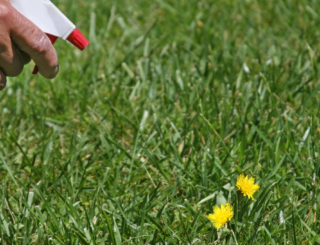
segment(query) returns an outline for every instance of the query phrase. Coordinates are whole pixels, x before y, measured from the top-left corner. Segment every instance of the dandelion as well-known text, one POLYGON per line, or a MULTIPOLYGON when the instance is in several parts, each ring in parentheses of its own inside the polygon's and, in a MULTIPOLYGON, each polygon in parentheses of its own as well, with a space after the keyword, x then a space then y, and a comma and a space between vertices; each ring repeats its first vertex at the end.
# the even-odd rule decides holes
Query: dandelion
POLYGON ((217 230, 218 230, 222 227, 226 225, 225 224, 231 220, 233 216, 233 209, 231 205, 230 205, 227 201, 225 205, 221 204, 221 208, 220 209, 217 205, 213 207, 213 214, 209 214, 209 215, 205 217, 208 218, 210 220, 217 230))
POLYGON ((253 201, 253 194, 261 187, 257 184, 254 184, 254 181, 255 179, 251 177, 252 178, 248 178, 248 176, 245 177, 242 173, 237 179, 236 187, 242 192, 244 196, 248 196, 247 197, 252 199, 253 201))

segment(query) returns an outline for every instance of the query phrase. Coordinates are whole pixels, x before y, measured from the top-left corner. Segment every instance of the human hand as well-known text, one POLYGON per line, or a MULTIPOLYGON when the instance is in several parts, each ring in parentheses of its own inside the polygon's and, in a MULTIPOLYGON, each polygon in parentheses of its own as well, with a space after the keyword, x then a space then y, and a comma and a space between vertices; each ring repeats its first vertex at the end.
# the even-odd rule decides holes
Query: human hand
POLYGON ((57 54, 51 42, 44 32, 43 32, 34 24, 15 9, 8 0, 0 0, 0 91, 6 86, 6 77, 8 76, 12 77, 17 76, 21 73, 25 64, 29 63, 31 59, 35 62, 39 69, 39 73, 46 78, 54 78, 58 72, 59 68, 57 54))

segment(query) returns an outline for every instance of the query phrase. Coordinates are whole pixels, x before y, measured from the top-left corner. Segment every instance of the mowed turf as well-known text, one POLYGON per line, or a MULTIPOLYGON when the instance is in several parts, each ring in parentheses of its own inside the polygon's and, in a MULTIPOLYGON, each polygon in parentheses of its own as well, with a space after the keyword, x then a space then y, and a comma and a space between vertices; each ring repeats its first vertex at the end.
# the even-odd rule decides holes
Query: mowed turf
POLYGON ((0 92, 0 203, 0 231, 1 244, 118 244, 320 244, 319 208, 320 142, 320 76, 319 66, 320 34, 320 2, 315 0, 198 0, 120 0, 73 1, 53 0, 92 42, 83 53, 60 39, 55 45, 60 59, 60 73, 52 82, 31 74, 33 64, 28 65, 19 77, 9 79, 6 89, 0 92), (217 231, 205 216, 213 212, 212 207, 226 201, 233 206, 234 216, 225 229, 217 231), (241 196, 235 186, 237 177, 242 173, 254 177, 260 188, 253 201, 241 196))

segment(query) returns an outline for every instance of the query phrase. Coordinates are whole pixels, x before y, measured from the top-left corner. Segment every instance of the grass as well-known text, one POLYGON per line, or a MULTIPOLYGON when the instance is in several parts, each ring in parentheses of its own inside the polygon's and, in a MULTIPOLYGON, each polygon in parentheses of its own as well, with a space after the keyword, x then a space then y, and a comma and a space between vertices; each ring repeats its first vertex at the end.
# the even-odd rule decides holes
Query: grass
POLYGON ((320 104, 319 50, 320 30, 319 2, 303 0, 235 0, 213 1, 208 0, 104 1, 68 1, 56 0, 55 2, 89 38, 92 44, 82 53, 61 40, 56 43, 61 68, 58 77, 52 81, 31 75, 31 63, 18 78, 10 78, 6 89, 0 93, 0 162, 1 188, 0 231, 1 244, 205 244, 320 244, 319 204, 320 136, 319 108, 320 104), (234 206, 234 217, 227 228, 217 232, 205 216, 212 212, 212 206, 227 201, 234 206), (236 178, 242 173, 252 176, 261 187, 253 201, 241 196, 235 189, 236 178))

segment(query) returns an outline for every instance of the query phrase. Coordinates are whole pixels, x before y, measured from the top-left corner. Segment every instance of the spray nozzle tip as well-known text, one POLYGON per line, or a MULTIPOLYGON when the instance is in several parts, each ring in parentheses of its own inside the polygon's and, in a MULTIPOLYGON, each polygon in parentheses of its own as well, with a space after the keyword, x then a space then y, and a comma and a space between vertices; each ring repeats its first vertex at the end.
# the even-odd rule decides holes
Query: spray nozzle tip
POLYGON ((67 39, 68 41, 81 50, 84 50, 89 44, 89 42, 80 31, 76 28, 69 36, 67 39))

